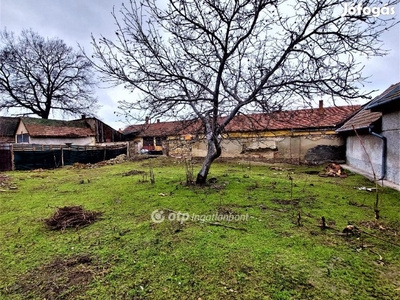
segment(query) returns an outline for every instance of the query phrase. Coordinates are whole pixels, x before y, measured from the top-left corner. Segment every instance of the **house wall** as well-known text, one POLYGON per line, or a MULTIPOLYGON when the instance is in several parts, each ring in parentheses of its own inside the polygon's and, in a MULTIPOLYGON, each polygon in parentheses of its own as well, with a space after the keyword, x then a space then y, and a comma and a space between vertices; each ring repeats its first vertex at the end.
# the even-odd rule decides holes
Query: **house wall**
MULTIPOLYGON (((95 137, 75 137, 77 138, 67 137, 63 138, 59 137, 33 137, 29 136, 29 144, 33 144, 54 145, 65 145, 65 143, 71 143, 74 145, 94 145, 96 144, 95 137)), ((20 122, 17 129, 16 134, 19 134, 28 133, 28 132, 23 122, 20 122)), ((15 137, 15 143, 17 143, 17 137, 15 137)))
POLYGON ((400 185, 400 110, 389 113, 383 115, 382 120, 382 133, 387 139, 387 166, 386 179, 399 185, 400 185))
POLYGON ((136 138, 131 141, 128 142, 128 147, 127 154, 128 152, 128 157, 132 157, 136 155, 140 154, 140 150, 142 149, 143 143, 143 139, 139 137, 140 138, 136 138))
MULTIPOLYGON (((344 161, 344 139, 331 132, 330 133, 314 132, 278 132, 280 133, 269 134, 263 133, 262 136, 253 134, 240 134, 242 135, 231 134, 225 137, 221 143, 222 149, 221 157, 227 158, 262 159, 265 161, 278 162, 305 163, 317 164, 329 161, 344 161), (337 152, 341 152, 340 156, 337 152)), ((173 156, 180 156, 205 157, 207 152, 207 145, 205 139, 187 142, 182 139, 169 139, 169 153, 173 156)))
MULTIPOLYGON (((20 134, 24 134, 27 133, 27 130, 25 126, 22 122, 19 122, 19 124, 16 131, 16 135, 20 134)), ((17 142, 17 136, 15 136, 14 141, 16 144, 17 142)))
MULTIPOLYGON (((382 177, 382 140, 377 137, 370 135, 361 135, 360 138, 361 138, 365 148, 364 150, 358 137, 356 136, 351 136, 347 137, 346 146, 346 152, 347 164, 356 168, 360 169, 373 176, 371 166, 370 159, 376 175, 378 179, 382 177)), ((387 144, 386 179, 400 185, 400 111, 398 111, 382 115, 382 131, 380 134, 387 138, 387 144)))
POLYGON ((353 135, 347 137, 346 144, 346 160, 347 164, 354 167, 364 171, 372 176, 373 175, 372 168, 373 167, 375 174, 379 179, 381 175, 381 168, 382 154, 381 150, 382 146, 382 141, 378 138, 371 135, 361 135, 359 140, 358 136, 353 135), (363 140, 361 144, 360 139, 363 140), (365 149, 364 149, 362 145, 364 145, 365 149))
POLYGON ((99 120, 95 118, 87 118, 86 121, 89 125, 95 134, 96 136, 96 143, 100 143, 121 142, 124 141, 124 136, 119 132, 115 130, 111 127, 99 120))
POLYGON ((71 143, 74 145, 84 146, 95 145, 95 137, 89 137, 69 138, 56 138, 58 137, 53 138, 49 137, 50 138, 40 137, 30 137, 30 144, 34 144, 53 145, 64 145, 67 143, 71 143))

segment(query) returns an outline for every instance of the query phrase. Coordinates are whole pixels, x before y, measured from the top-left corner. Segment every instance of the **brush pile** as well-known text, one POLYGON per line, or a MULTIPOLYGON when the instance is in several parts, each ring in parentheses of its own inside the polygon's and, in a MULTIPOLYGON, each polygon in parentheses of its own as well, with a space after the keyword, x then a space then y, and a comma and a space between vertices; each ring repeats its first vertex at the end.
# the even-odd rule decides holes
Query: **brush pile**
POLYGON ((8 175, 0 173, 0 192, 4 192, 8 191, 6 189, 12 190, 16 190, 18 188, 11 182, 11 178, 8 175))
POLYGON ((64 231, 67 228, 77 228, 86 226, 91 224, 97 220, 102 214, 102 212, 98 212, 88 211, 84 210, 82 206, 66 206, 61 208, 57 208, 56 212, 49 218, 44 220, 46 224, 50 229, 55 230, 60 230, 64 231))
POLYGON ((322 177, 339 177, 343 178, 347 177, 347 174, 343 168, 338 164, 333 163, 329 163, 326 167, 324 172, 320 173, 319 176, 322 177))

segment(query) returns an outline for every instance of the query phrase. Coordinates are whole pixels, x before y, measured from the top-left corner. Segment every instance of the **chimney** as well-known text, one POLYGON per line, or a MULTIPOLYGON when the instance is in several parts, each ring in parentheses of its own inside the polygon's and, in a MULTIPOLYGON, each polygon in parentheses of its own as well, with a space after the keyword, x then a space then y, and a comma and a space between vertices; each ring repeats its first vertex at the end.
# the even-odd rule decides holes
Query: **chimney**
POLYGON ((145 124, 149 124, 149 116, 146 116, 145 120, 145 124))
POLYGON ((84 114, 82 114, 81 117, 81 119, 86 119, 86 115, 84 114))
POLYGON ((318 110, 319 114, 323 114, 324 112, 324 107, 323 100, 319 100, 319 109, 318 110))
POLYGON ((160 119, 157 119, 157 123, 160 123, 160 119))

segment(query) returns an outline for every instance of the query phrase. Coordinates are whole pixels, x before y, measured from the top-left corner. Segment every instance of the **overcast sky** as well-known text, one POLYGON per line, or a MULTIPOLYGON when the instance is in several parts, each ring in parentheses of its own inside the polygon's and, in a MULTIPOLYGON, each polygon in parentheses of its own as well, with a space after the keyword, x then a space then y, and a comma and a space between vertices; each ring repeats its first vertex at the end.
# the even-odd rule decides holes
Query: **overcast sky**
MULTIPOLYGON (((90 36, 92 32, 97 37, 101 34, 107 37, 113 37, 115 29, 114 21, 111 14, 114 4, 118 10, 123 0, 118 1, 102 0, 0 0, 0 24, 1 30, 6 29, 18 35, 22 29, 31 29, 44 37, 57 37, 63 40, 67 45, 78 49, 78 43, 84 47, 87 53, 91 54, 90 36)), ((390 55, 380 58, 373 58, 367 61, 363 76, 370 76, 371 83, 366 86, 365 90, 372 90, 377 89, 381 92, 392 84, 400 81, 400 26, 391 29, 384 37, 385 48, 392 50, 390 55)), ((116 129, 127 126, 113 113, 117 108, 117 100, 127 100, 135 95, 127 93, 121 88, 113 89, 98 89, 97 96, 102 108, 97 114, 100 119, 116 129)), ((399 17, 400 9, 397 5, 396 10, 397 19, 399 17)))

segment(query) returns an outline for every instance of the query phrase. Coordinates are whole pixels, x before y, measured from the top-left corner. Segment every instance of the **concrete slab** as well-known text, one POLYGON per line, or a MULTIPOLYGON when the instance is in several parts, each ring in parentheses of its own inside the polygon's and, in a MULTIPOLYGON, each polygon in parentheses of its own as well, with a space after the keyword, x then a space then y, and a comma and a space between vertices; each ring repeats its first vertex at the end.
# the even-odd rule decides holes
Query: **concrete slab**
MULTIPOLYGON (((367 173, 364 171, 348 165, 344 164, 340 166, 342 166, 345 169, 351 171, 351 172, 359 174, 371 180, 373 180, 373 176, 371 174, 367 173)), ((387 187, 400 191, 400 185, 398 185, 392 182, 385 180, 378 181, 378 183, 381 186, 387 187)))

